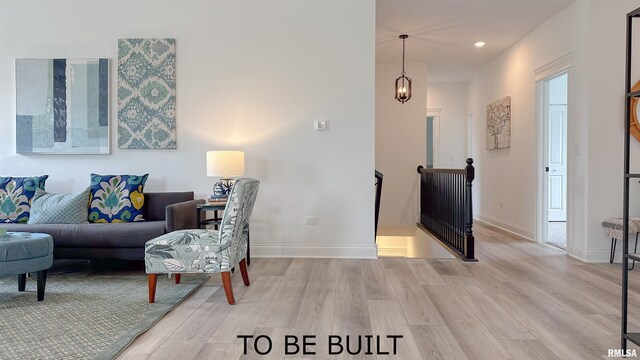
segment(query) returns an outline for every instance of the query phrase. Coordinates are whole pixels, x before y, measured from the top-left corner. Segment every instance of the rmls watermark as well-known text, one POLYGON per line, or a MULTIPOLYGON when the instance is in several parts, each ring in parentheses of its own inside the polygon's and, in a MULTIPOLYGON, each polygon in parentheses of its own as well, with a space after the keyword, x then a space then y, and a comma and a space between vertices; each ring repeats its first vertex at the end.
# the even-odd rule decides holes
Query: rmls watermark
POLYGON ((628 358, 632 357, 633 358, 637 357, 637 353, 635 349, 608 349, 607 357, 612 358, 628 358))

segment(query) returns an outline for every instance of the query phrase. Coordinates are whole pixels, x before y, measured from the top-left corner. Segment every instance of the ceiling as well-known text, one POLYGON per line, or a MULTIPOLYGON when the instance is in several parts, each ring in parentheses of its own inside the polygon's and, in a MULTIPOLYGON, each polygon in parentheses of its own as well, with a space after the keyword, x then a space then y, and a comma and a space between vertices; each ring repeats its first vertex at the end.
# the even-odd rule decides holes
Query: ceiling
POLYGON ((474 72, 504 51, 555 14, 575 0, 377 0, 376 9, 376 62, 400 62, 402 58, 402 41, 397 37, 401 34, 409 34, 406 44, 406 61, 427 62, 429 67, 429 82, 458 81, 469 81, 474 72), (476 41, 483 41, 487 44, 480 49, 473 46, 476 41))

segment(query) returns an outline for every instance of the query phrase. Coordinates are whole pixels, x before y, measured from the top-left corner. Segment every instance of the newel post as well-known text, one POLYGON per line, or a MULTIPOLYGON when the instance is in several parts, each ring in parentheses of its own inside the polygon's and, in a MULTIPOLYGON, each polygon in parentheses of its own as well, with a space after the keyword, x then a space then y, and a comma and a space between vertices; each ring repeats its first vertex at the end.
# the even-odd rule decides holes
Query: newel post
POLYGON ((468 259, 474 259, 474 249, 473 220, 472 191, 472 183, 475 177, 475 169, 473 166, 473 159, 469 157, 466 161, 467 165, 465 169, 466 170, 465 179, 466 177, 465 206, 466 221, 465 224, 465 257, 468 259))

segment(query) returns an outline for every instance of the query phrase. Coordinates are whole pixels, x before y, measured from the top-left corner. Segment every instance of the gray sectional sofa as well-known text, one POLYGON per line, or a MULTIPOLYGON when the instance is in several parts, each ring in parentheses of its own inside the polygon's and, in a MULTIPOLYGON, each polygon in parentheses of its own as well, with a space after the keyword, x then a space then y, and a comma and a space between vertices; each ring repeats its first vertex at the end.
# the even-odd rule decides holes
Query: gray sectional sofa
POLYGON ((206 200, 194 200, 194 192, 149 192, 144 194, 144 222, 117 223, 48 224, 0 224, 9 231, 46 233, 52 236, 54 244, 54 258, 67 259, 90 259, 105 258, 131 260, 144 260, 144 246, 146 241, 175 230, 196 228, 196 205, 206 200))

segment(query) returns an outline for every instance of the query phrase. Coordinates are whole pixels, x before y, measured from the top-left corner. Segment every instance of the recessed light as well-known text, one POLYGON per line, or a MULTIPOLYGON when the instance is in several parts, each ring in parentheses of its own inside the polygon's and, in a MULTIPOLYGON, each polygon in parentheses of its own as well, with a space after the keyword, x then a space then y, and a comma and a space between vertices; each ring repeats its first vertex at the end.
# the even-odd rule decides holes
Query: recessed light
POLYGON ((478 48, 482 48, 481 47, 485 46, 486 43, 482 41, 478 41, 480 42, 476 42, 474 45, 478 48))

